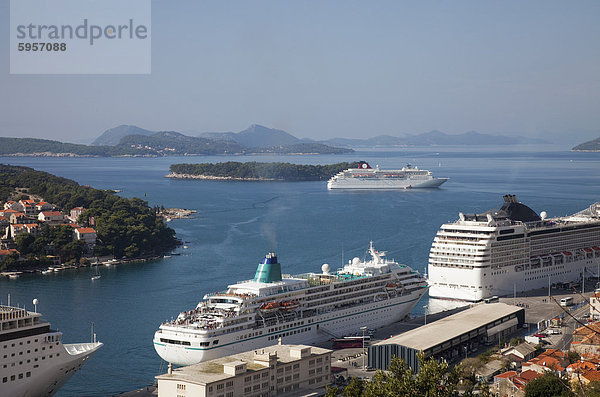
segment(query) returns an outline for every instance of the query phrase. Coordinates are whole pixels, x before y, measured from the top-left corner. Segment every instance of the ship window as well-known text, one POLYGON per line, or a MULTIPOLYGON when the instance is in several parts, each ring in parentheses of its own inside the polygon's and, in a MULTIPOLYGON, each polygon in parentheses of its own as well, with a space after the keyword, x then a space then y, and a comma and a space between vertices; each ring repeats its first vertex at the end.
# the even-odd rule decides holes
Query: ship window
POLYGON ((26 375, 26 377, 31 377, 31 372, 27 372, 26 375))
POLYGON ((6 377, 3 378, 3 383, 6 383, 8 380, 8 378, 6 377))
POLYGON ((215 345, 219 343, 219 340, 214 340, 213 343, 213 345, 215 345))
POLYGON ((22 373, 18 375, 18 379, 23 379, 24 375, 23 373, 22 373))
POLYGON ((12 381, 14 381, 16 377, 15 375, 12 375, 10 379, 12 381))

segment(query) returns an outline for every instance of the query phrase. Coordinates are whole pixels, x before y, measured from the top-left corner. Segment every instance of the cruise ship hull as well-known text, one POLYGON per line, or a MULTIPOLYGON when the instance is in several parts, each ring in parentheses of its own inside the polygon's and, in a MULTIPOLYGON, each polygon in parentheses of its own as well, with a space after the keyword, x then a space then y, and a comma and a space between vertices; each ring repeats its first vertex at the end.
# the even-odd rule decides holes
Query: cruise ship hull
POLYGON ((548 289, 554 283, 582 282, 587 278, 597 277, 600 272, 600 202, 573 215, 547 219, 545 211, 538 215, 530 208, 516 200, 515 196, 506 194, 502 208, 479 214, 469 214, 459 213, 459 221, 442 225, 435 238, 430 251, 428 271, 429 295, 434 298, 470 301, 477 301, 494 296, 506 296, 542 288, 548 289))
MULTIPOLYGON (((0 383, 0 394, 4 396, 19 397, 40 397, 51 396, 57 392, 70 378, 103 344, 98 342, 96 343, 89 343, 66 345, 59 345, 61 350, 52 354, 60 353, 60 356, 36 361, 37 364, 25 365, 21 365, 17 370, 16 367, 0 368, 0 382, 4 377, 8 378, 6 383, 0 383), (14 380, 10 380, 12 376, 16 376, 14 380), (32 367, 38 365, 37 369, 32 367), (29 376, 25 375, 28 373, 32 374, 29 376)), ((10 340, 17 345, 19 340, 10 340)))
POLYGON ((597 269, 600 264, 600 257, 589 260, 573 261, 567 268, 563 265, 554 265, 525 272, 516 272, 514 267, 498 276, 478 277, 474 273, 480 273, 472 270, 474 274, 470 275, 464 271, 453 269, 443 269, 443 274, 436 274, 436 270, 430 268, 431 275, 429 279, 437 282, 431 284, 429 290, 430 297, 435 298, 477 302, 491 296, 506 296, 542 288, 548 289, 549 285, 558 282, 581 281, 584 273, 588 277, 597 274, 597 269), (446 284, 453 284, 453 286, 440 286, 439 283, 446 284), (489 289, 485 286, 494 286, 489 289), (473 278, 473 282, 468 281, 473 278))
MULTIPOLYGON (((378 328, 405 319, 426 291, 425 287, 413 293, 394 299, 367 304, 344 310, 329 313, 311 318, 312 322, 299 326, 289 327, 279 331, 240 341, 236 340, 243 332, 220 335, 219 345, 205 348, 193 348, 182 346, 167 345, 160 342, 161 336, 166 335, 162 330, 157 331, 154 340, 154 347, 157 352, 165 361, 179 365, 189 365, 237 353, 256 349, 278 343, 274 338, 281 334, 283 342, 289 344, 307 344, 324 342, 335 337, 339 337, 352 333, 360 332, 360 327, 378 328)), ((168 334, 180 338, 190 338, 189 334, 180 333, 176 335, 168 334)))
POLYGON ((420 180, 416 179, 367 179, 351 178, 341 179, 341 178, 334 181, 329 181, 327 185, 328 189, 396 189, 419 188, 437 188, 448 180, 448 178, 436 178, 420 180))

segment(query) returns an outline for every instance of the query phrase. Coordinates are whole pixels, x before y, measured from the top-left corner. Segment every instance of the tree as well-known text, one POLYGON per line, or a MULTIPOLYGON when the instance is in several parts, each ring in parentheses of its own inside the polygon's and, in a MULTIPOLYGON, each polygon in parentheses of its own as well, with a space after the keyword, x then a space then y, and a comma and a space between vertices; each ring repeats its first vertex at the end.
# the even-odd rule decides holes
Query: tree
POLYGON ((570 397, 575 395, 571 390, 569 384, 568 379, 562 377, 552 372, 549 372, 529 382, 525 388, 525 397, 570 397))
POLYGON ((448 397, 458 395, 457 386, 460 379, 461 379, 459 367, 450 368, 449 364, 444 360, 438 361, 432 357, 425 359, 424 354, 418 355, 419 363, 419 372, 415 375, 414 371, 402 360, 397 358, 393 358, 387 371, 377 371, 374 377, 373 381, 365 383, 363 396, 368 397, 375 397, 386 396, 393 397, 397 396, 416 397, 426 396, 433 397, 448 397))
POLYGON ((363 395, 364 383, 364 382, 356 377, 352 377, 348 385, 349 386, 346 386, 342 392, 342 396, 345 397, 359 397, 363 395))
POLYGON ((23 255, 29 254, 33 252, 33 245, 36 239, 32 234, 28 233, 24 233, 19 235, 15 237, 15 242, 17 246, 17 250, 23 255))
POLYGON ((328 384, 326 387, 326 392, 324 396, 325 397, 337 397, 339 393, 339 389, 337 386, 331 387, 328 384))

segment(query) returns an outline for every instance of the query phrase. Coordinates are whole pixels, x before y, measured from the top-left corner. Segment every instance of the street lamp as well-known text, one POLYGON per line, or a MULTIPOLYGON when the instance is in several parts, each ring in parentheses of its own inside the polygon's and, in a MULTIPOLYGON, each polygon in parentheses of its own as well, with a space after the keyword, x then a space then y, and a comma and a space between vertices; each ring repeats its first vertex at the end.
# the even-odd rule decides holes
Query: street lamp
POLYGON ((363 371, 366 370, 365 363, 365 355, 366 357, 365 350, 365 332, 367 329, 366 325, 360 328, 361 331, 362 329, 362 341, 363 359, 363 371))
POLYGON ((427 319, 428 305, 424 305, 426 306, 423 306, 424 310, 424 324, 426 325, 427 323, 427 319))

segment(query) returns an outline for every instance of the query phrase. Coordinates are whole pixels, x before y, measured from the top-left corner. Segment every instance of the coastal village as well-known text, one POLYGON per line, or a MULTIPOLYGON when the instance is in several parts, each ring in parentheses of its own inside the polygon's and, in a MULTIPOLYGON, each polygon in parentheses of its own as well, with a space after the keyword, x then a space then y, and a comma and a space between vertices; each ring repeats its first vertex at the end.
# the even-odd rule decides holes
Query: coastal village
MULTIPOLYGON (((67 213, 57 210, 55 205, 39 199, 22 199, 17 201, 8 201, 1 203, 0 216, 0 264, 8 255, 20 259, 22 254, 18 251, 16 240, 18 236, 26 233, 35 236, 39 234, 44 225, 55 226, 67 226, 72 228, 72 241, 83 241, 83 254, 89 257, 93 256, 94 249, 97 237, 96 230, 92 227, 88 227, 78 224, 79 217, 86 209, 82 207, 74 207, 67 213)), ((48 245, 46 258, 51 260, 56 269, 60 269, 62 262, 60 256, 55 253, 53 247, 48 245)), ((5 275, 17 277, 20 272, 6 272, 5 275)), ((90 218, 90 224, 94 225, 94 220, 90 218)))

